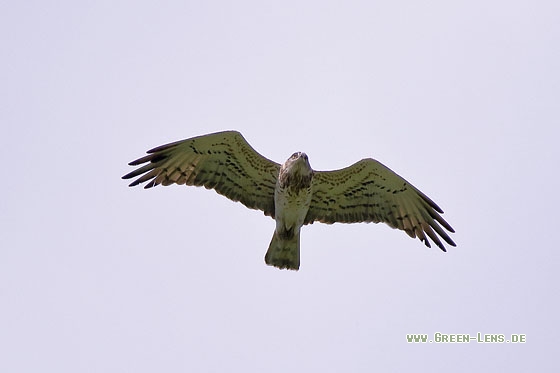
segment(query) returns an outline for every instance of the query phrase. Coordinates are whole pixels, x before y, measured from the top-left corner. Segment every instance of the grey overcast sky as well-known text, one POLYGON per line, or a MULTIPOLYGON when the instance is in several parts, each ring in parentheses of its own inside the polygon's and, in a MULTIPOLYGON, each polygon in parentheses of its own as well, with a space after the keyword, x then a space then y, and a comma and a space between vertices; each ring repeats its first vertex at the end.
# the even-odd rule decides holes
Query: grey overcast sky
POLYGON ((556 238, 559 216, 560 1, 465 1, 62 1, 5 1, 0 4, 0 122, 2 126, 0 154, 3 166, 0 207, 0 372, 329 372, 478 371, 541 372, 558 368, 559 308, 559 247, 556 238), (130 188, 120 177, 132 169, 126 164, 156 145, 225 129, 239 129, 256 150, 280 163, 295 151, 306 151, 315 170, 340 169, 362 158, 373 157, 386 164, 435 200, 457 232, 452 236, 459 246, 443 253, 382 224, 313 225, 302 228, 300 272, 281 271, 265 265, 263 258, 274 229, 274 220, 208 190, 191 187, 130 188), (419 333, 434 339, 435 333, 526 335, 526 343, 407 343, 406 334, 419 333))

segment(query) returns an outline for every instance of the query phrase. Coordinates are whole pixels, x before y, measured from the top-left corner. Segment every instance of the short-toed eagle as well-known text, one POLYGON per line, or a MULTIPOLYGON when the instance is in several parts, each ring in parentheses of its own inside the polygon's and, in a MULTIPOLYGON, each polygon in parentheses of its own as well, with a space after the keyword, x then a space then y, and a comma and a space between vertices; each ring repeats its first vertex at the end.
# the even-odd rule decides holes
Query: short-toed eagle
POLYGON ((417 237, 430 248, 430 238, 441 250, 446 251, 439 237, 452 246, 456 245, 442 227, 451 233, 455 230, 439 215, 444 212, 428 197, 393 171, 374 159, 364 159, 346 168, 332 171, 316 171, 312 169, 306 153, 296 152, 282 165, 269 160, 254 150, 238 131, 226 131, 196 137, 157 147, 148 151, 148 155, 128 163, 133 166, 142 166, 124 176, 124 179, 139 177, 129 185, 134 186, 146 182, 145 189, 159 185, 182 184, 200 186, 212 189, 232 200, 240 202, 249 208, 261 210, 276 221, 276 227, 264 261, 276 267, 297 270, 300 265, 300 230, 302 226, 317 221, 329 224, 333 223, 380 222, 404 231, 412 238, 417 237))

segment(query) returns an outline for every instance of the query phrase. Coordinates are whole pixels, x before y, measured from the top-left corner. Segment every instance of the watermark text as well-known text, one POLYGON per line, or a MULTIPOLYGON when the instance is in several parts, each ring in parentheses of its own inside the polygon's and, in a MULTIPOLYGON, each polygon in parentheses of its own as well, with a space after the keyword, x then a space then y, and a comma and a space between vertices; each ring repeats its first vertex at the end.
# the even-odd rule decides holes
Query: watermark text
POLYGON ((483 333, 479 332, 475 335, 465 334, 450 334, 437 332, 432 335, 424 334, 406 334, 406 341, 409 343, 469 343, 473 342, 478 343, 526 343, 526 334, 512 334, 508 335, 502 334, 497 334, 483 333))

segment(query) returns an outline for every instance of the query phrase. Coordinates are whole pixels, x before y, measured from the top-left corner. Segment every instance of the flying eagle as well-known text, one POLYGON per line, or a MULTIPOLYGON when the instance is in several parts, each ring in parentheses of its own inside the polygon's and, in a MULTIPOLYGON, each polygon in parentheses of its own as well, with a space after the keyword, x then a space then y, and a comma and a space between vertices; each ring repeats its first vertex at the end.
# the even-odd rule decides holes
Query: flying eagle
POLYGON ((307 154, 300 152, 293 153, 282 166, 266 158, 253 149, 238 131, 226 131, 196 137, 160 146, 148 151, 148 155, 130 162, 131 166, 142 166, 125 175, 123 179, 139 177, 129 185, 134 186, 147 182, 145 189, 161 184, 165 186, 172 184, 201 186, 212 189, 232 200, 240 202, 249 208, 261 210, 276 221, 276 227, 265 257, 265 263, 282 269, 298 270, 300 265, 300 231, 302 226, 317 221, 329 224, 335 223, 382 222, 393 228, 403 230, 412 238, 418 237, 427 247, 431 247, 429 237, 441 250, 446 251, 440 237, 449 245, 457 246, 442 227, 451 233, 455 230, 439 215, 444 212, 431 199, 390 169, 374 159, 363 159, 347 168, 331 171, 316 171, 311 168, 307 154))

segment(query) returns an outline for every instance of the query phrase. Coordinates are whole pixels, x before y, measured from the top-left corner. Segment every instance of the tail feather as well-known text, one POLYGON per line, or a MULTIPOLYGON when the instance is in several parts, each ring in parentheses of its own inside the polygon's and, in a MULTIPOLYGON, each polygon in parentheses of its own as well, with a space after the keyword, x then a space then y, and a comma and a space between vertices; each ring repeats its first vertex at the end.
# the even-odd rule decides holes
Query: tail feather
POLYGON ((266 264, 274 266, 283 269, 298 270, 300 265, 300 241, 299 232, 293 235, 289 238, 279 236, 276 231, 275 231, 265 257, 266 264))

